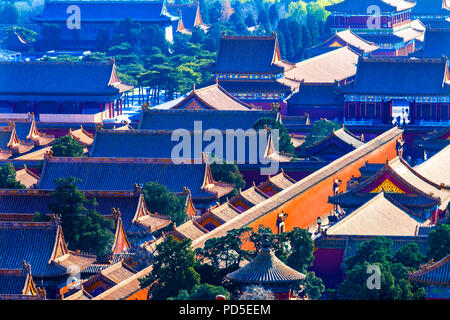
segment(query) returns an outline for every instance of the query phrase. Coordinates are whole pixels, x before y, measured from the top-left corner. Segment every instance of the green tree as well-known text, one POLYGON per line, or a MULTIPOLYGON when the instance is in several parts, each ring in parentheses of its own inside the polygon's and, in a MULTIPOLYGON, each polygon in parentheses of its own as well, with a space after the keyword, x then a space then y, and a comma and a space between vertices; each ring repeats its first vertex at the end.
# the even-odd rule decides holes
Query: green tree
POLYGON ((84 151, 84 147, 76 140, 73 137, 69 136, 62 136, 64 137, 57 138, 54 142, 51 149, 52 151, 54 156, 63 157, 79 157, 83 155, 84 151))
POLYGON ((320 278, 316 277, 314 272, 308 272, 304 281, 304 289, 303 293, 308 295, 309 299, 317 300, 321 298, 322 294, 325 290, 325 287, 322 280, 320 278))
POLYGON ((232 184, 234 188, 233 195, 238 194, 240 189, 244 189, 245 185, 245 181, 242 174, 240 172, 237 165, 234 163, 221 163, 213 162, 210 166, 212 175, 216 181, 220 181, 225 183, 232 184))
POLYGON ((96 207, 95 201, 88 201, 83 192, 79 191, 75 184, 82 180, 71 177, 67 178, 60 178, 55 181, 56 188, 52 193, 49 205, 49 211, 54 214, 58 215, 61 219, 61 224, 64 232, 64 236, 70 250, 81 250, 87 252, 92 252, 100 256, 108 253, 112 246, 114 239, 114 222, 105 218, 94 210, 88 210, 85 206, 96 207))
POLYGON ((216 286, 209 284, 201 284, 193 288, 191 294, 186 290, 180 290, 177 297, 168 299, 173 300, 215 300, 217 295, 221 295, 225 296, 227 300, 230 298, 229 292, 224 288, 220 286, 216 286))
POLYGON ((156 182, 147 182, 143 188, 143 192, 146 204, 150 211, 169 216, 177 225, 181 225, 187 218, 185 207, 185 203, 183 198, 178 197, 165 186, 160 184, 156 182))
POLYGON ((418 245, 409 245, 394 254, 392 248, 392 240, 384 237, 377 237, 369 241, 363 242, 358 248, 355 255, 345 261, 346 272, 346 276, 338 291, 338 297, 342 299, 384 300, 413 299, 422 299, 424 296, 423 288, 418 285, 411 284, 408 280, 409 272, 413 271, 417 267, 417 263, 422 259, 418 251, 418 245), (371 288, 369 284, 373 284, 370 278, 376 272, 380 277, 380 287, 371 288), (379 267, 379 273, 375 270, 379 267))
POLYGON ((285 153, 289 154, 294 155, 295 149, 293 145, 288 131, 283 124, 272 118, 261 118, 253 125, 253 129, 257 131, 266 127, 272 129, 279 129, 279 137, 278 142, 279 150, 285 153))
POLYGON ((170 297, 177 296, 181 289, 189 292, 196 286, 200 284, 200 275, 194 270, 195 262, 195 255, 191 248, 191 239, 186 239, 180 242, 172 236, 169 236, 165 241, 157 245, 156 249, 158 253, 155 258, 153 264, 153 268, 150 274, 143 278, 139 279, 141 287, 145 288, 149 286, 149 296, 153 299, 160 300, 164 300, 170 297))
POLYGON ((392 240, 388 238, 384 237, 376 237, 369 241, 362 242, 358 248, 355 255, 351 257, 345 261, 346 268, 350 269, 357 265, 362 264, 366 262, 371 263, 387 263, 389 260, 392 253, 392 240))
POLYGON ((445 257, 450 253, 450 224, 441 224, 434 230, 429 234, 428 241, 428 247, 429 245, 428 254, 428 258, 436 261, 440 260, 445 257))
POLYGON ((313 144, 322 140, 332 133, 333 131, 337 130, 341 127, 338 123, 326 120, 320 120, 312 126, 312 127, 308 133, 305 138, 305 142, 302 146, 307 147, 305 146, 310 146, 313 144))
POLYGON ((409 267, 415 269, 419 267, 422 263, 426 262, 426 257, 420 253, 419 247, 417 243, 408 243, 407 245, 401 248, 393 255, 392 262, 395 263, 399 263, 405 266, 405 267, 409 267))
POLYGON ((0 188, 5 189, 25 189, 26 187, 16 179, 16 171, 14 167, 11 163, 6 163, 8 164, 1 165, 0 168, 0 188))

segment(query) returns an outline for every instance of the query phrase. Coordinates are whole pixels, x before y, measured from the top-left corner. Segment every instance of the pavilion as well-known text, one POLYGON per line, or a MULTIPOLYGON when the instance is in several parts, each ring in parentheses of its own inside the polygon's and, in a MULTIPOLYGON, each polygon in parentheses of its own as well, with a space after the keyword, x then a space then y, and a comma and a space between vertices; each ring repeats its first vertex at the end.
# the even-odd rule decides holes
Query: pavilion
POLYGON ((277 300, 291 300, 291 291, 295 285, 305 279, 305 275, 289 267, 277 258, 270 247, 269 241, 266 238, 260 251, 254 259, 244 266, 237 270, 224 276, 226 279, 240 286, 240 292, 245 291, 246 287, 253 285, 261 286, 265 289, 270 291, 275 295, 277 300))

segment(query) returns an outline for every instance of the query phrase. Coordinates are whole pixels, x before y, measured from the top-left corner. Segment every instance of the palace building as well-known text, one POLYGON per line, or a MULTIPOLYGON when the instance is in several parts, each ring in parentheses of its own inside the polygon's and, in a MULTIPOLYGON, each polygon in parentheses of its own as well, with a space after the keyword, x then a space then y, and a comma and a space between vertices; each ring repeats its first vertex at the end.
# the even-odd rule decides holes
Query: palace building
POLYGON ((129 18, 133 21, 139 23, 144 27, 155 25, 161 28, 165 33, 166 40, 173 41, 173 26, 179 18, 170 15, 166 7, 166 1, 144 1, 134 0, 130 1, 116 0, 103 0, 97 1, 75 0, 47 0, 42 13, 31 19, 42 27, 43 24, 55 24, 59 26, 61 30, 60 43, 57 49, 94 49, 97 38, 100 33, 103 37, 106 35, 108 39, 112 39, 118 23, 129 18), (75 24, 71 30, 66 24, 75 23, 76 16, 77 9, 81 17, 79 29, 75 24))
POLYGON ((56 219, 50 222, 0 222, 0 236, 2 240, 0 243, 0 249, 2 253, 0 257, 0 269, 21 269, 23 260, 30 264, 33 278, 39 286, 45 288, 49 298, 53 298, 56 293, 56 289, 61 283, 65 283, 68 277, 76 270, 81 270, 93 263, 97 258, 91 255, 69 251, 66 245, 59 220, 56 219))
POLYGON ((271 104, 278 103, 282 114, 286 114, 285 111, 286 104, 284 101, 294 89, 298 87, 298 83, 294 81, 289 80, 284 77, 284 72, 292 68, 292 64, 282 60, 278 43, 277 34, 269 36, 234 36, 222 35, 220 39, 219 48, 217 54, 216 62, 206 67, 206 70, 212 73, 218 80, 220 85, 228 92, 236 98, 246 103, 250 103, 265 109, 272 109, 271 104))
POLYGON ((358 63, 357 72, 353 83, 341 89, 345 97, 344 116, 346 120, 369 121, 373 123, 391 124, 393 119, 393 108, 402 108, 412 124, 434 123, 445 122, 449 120, 450 94, 450 78, 449 63, 447 58, 426 59, 408 58, 369 58, 361 57, 358 63))
POLYGON ((403 0, 387 1, 389 0, 377 0, 373 1, 365 0, 346 0, 326 7, 326 9, 332 13, 332 31, 343 31, 349 28, 360 37, 379 46, 379 49, 373 52, 372 55, 405 56, 415 51, 416 47, 422 40, 425 28, 419 21, 411 21, 411 10, 415 5, 415 3, 403 0))
POLYGON ((33 113, 39 122, 91 123, 99 123, 104 119, 113 117, 122 113, 122 101, 123 93, 133 88, 122 83, 117 75, 114 60, 106 63, 94 62, 0 62, 0 81, 2 85, 0 89, 0 118, 7 118, 27 117, 28 113, 33 113))
POLYGON ((24 261, 22 264, 22 268, 18 269, 0 269, 0 300, 46 300, 46 290, 36 286, 31 273, 31 266, 24 261))
POLYGON ((306 50, 306 54, 311 57, 325 53, 329 51, 339 49, 337 48, 347 47, 356 52, 362 55, 366 55, 379 49, 379 46, 372 42, 366 40, 355 34, 350 28, 339 32, 336 30, 332 36, 320 44, 307 49, 306 50))
POLYGON ((410 167, 402 158, 398 157, 389 162, 373 176, 364 180, 349 188, 346 193, 337 194, 329 198, 329 202, 342 208, 348 213, 375 197, 379 192, 386 192, 392 199, 416 214, 416 216, 422 219, 428 219, 437 214, 438 210, 445 210, 450 200, 450 187, 447 181, 436 180, 424 177, 417 169, 410 167))

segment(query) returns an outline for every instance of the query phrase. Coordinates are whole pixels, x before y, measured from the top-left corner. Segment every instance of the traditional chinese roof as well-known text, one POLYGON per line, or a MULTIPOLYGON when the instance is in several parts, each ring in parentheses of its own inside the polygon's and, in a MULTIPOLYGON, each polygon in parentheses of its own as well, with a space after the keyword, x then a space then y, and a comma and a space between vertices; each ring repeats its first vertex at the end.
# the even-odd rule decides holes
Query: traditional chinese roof
MULTIPOLYGON (((202 152, 211 144, 211 141, 205 141, 204 137, 206 136, 204 131, 194 131, 186 132, 187 136, 182 136, 182 140, 178 140, 178 132, 170 131, 130 130, 126 131, 108 130, 97 130, 94 143, 90 152, 91 157, 145 158, 162 159, 166 159, 169 163, 173 162, 175 163, 183 161, 187 162, 203 158, 202 152), (190 151, 180 152, 179 147, 181 143, 190 147, 190 151), (177 137, 177 140, 173 141, 173 137, 177 137)), ((228 137, 225 131, 219 131, 214 141, 221 141, 221 150, 215 150, 216 156, 228 161, 248 163, 256 163, 260 161, 268 147, 270 134, 263 136, 259 136, 254 132, 244 133, 242 136, 236 137, 233 144, 227 141, 228 137), (244 138, 243 150, 239 149, 242 146, 237 142, 244 138)))
POLYGON ((238 100, 232 96, 227 92, 217 83, 212 85, 197 89, 195 88, 181 101, 170 109, 191 109, 195 110, 202 109, 225 110, 241 110, 246 111, 252 108, 251 106, 242 102, 238 100))
POLYGON ((356 73, 356 66, 360 55, 348 47, 343 47, 297 63, 294 68, 285 72, 285 78, 306 83, 324 83, 335 84, 336 81, 342 81, 353 77, 356 73))
MULTIPOLYGON (((420 208, 425 208, 430 209, 440 204, 440 199, 423 194, 421 195, 413 194, 393 193, 389 193, 390 198, 391 198, 396 202, 412 210, 420 208)), ((329 203, 337 204, 344 208, 357 208, 361 206, 369 201, 378 195, 378 193, 359 193, 350 191, 330 197, 329 198, 329 203)))
POLYGON ((317 142, 312 145, 305 148, 305 151, 308 157, 313 157, 324 158, 327 160, 333 160, 341 156, 346 153, 356 149, 363 145, 364 143, 361 138, 357 137, 344 128, 334 131, 329 135, 320 141, 317 142))
POLYGON ((342 106, 344 103, 344 97, 337 89, 335 83, 328 83, 324 84, 318 83, 302 83, 300 86, 299 91, 293 94, 288 100, 289 105, 316 106, 333 106, 342 108, 342 106))
POLYGON ((58 0, 56 1, 46 1, 43 13, 39 16, 32 19, 36 21, 49 23, 56 22, 65 22, 67 18, 67 8, 71 5, 77 5, 80 9, 83 21, 90 22, 110 22, 123 21, 128 17, 137 22, 170 22, 173 18, 166 12, 165 1, 121 1, 115 0, 85 1, 81 0, 75 1, 66 1, 58 0))
POLYGON ((319 55, 340 48, 344 47, 348 47, 359 54, 366 54, 374 51, 379 49, 379 46, 372 42, 362 38, 358 35, 353 32, 349 29, 347 29, 336 33, 322 43, 313 47, 306 49, 305 53, 307 57, 311 57, 319 55))
POLYGON ((58 96, 58 99, 65 99, 64 96, 85 96, 94 96, 88 99, 95 101, 95 96, 108 96, 116 95, 129 90, 133 87, 122 84, 117 75, 114 62, 48 62, 38 61, 36 62, 0 62, 0 82, 3 84, 0 89, 0 96, 4 99, 18 95, 22 97, 25 95, 33 96, 33 100, 38 101, 47 99, 58 96))
POLYGON ((450 186, 450 173, 448 169, 450 168, 450 145, 439 152, 424 162, 414 167, 414 170, 424 177, 440 185, 443 184, 446 186, 450 186))
POLYGON ((23 269, 0 269, 0 300, 38 300, 45 299, 45 291, 37 288, 34 282, 31 274, 30 269, 21 268, 23 269))
POLYGON ((82 287, 81 291, 84 291, 88 293, 88 295, 78 293, 75 297, 70 300, 79 300, 77 299, 85 300, 87 296, 91 299, 97 296, 111 288, 115 286, 119 283, 129 278, 137 273, 135 270, 122 261, 120 261, 100 271, 98 274, 94 275, 82 283, 82 287))
POLYGON ((232 186, 219 184, 213 180, 208 164, 174 164, 152 159, 126 158, 73 158, 67 157, 61 158, 51 157, 46 159, 39 183, 38 189, 51 190, 55 188, 54 179, 73 176, 82 180, 77 184, 78 190, 101 191, 133 191, 135 184, 144 184, 151 181, 160 183, 167 186, 173 192, 183 192, 185 187, 189 189, 193 199, 214 199, 232 191, 232 186), (220 193, 215 188, 220 188, 220 193))
POLYGON ((196 3, 190 4, 167 4, 167 8, 169 13, 174 16, 179 16, 181 18, 178 23, 177 31, 182 32, 184 31, 182 30, 191 31, 196 27, 205 27, 200 12, 200 8, 199 4, 195 2, 196 3))
POLYGON ((153 267, 151 264, 150 266, 138 272, 124 280, 120 282, 116 285, 95 297, 93 300, 123 300, 129 297, 135 293, 141 290, 139 279, 143 278, 151 272, 153 267))
POLYGON ((280 65, 281 61, 281 57, 279 49, 277 36, 274 34, 269 36, 234 36, 222 35, 220 39, 219 47, 215 64, 209 66, 208 71, 215 73, 283 73, 284 67, 280 65))
POLYGON ((205 214, 204 217, 211 215, 212 216, 221 223, 224 223, 239 215, 242 212, 230 203, 228 201, 224 203, 225 204, 215 206, 215 207, 209 209, 208 213, 205 214))
POLYGON ((30 143, 31 142, 35 143, 36 145, 41 146, 47 145, 52 142, 56 138, 52 135, 47 135, 38 131, 35 120, 34 115, 30 114, 30 118, 25 121, 21 120, 15 120, 11 123, 8 119, 4 122, 0 119, 0 126, 8 126, 13 127, 16 133, 18 140, 30 143))
MULTIPOLYGON (((450 189, 443 188, 438 184, 426 178, 412 168, 402 159, 397 157, 384 166, 378 173, 356 185, 348 190, 347 193, 367 193, 374 192, 378 193, 384 190, 385 192, 390 193, 415 194, 421 196, 427 196, 441 202, 441 206, 446 206, 450 197, 450 189)), ((335 201, 330 198, 331 201, 335 201)))
POLYGON ((10 157, 13 153, 17 153, 21 154, 30 151, 34 147, 34 143, 30 141, 26 142, 19 139, 15 126, 15 122, 10 122, 5 126, 0 126, 0 150, 5 155, 0 158, 6 159, 10 157))
POLYGON ((381 12, 385 13, 401 11, 413 8, 415 4, 411 2, 404 0, 344 0, 344 1, 328 6, 326 6, 326 10, 333 12, 342 12, 363 13, 367 13, 367 8, 372 5, 376 5, 380 8, 381 12))
POLYGON ((413 236, 417 235, 418 226, 422 225, 424 221, 416 218, 414 213, 396 201, 387 194, 381 192, 362 206, 357 209, 341 220, 327 229, 327 235, 340 234, 353 235, 406 236, 413 236))
POLYGON ((202 125, 202 130, 213 129, 223 130, 230 129, 241 129, 246 130, 252 127, 260 118, 270 118, 275 119, 277 116, 277 112, 256 110, 248 111, 230 111, 208 110, 143 110, 143 112, 139 126, 139 129, 158 130, 166 130, 170 131, 179 129, 194 130, 194 121, 200 121, 202 125))
POLYGON ((38 183, 40 177, 31 171, 25 166, 24 168, 17 171, 16 172, 16 180, 24 185, 28 188, 29 188, 38 183))
POLYGON ((276 257, 272 250, 268 247, 264 246, 260 251, 256 257, 243 267, 231 273, 226 275, 226 278, 231 281, 241 284, 274 285, 292 284, 305 278, 305 275, 289 267, 276 257))
POLYGON ((194 220, 188 220, 188 221, 179 226, 175 226, 171 233, 176 237, 182 240, 188 238, 192 240, 196 239, 203 235, 207 233, 208 231, 197 222, 194 220))
POLYGON ((282 171, 278 174, 272 177, 269 177, 267 181, 271 183, 273 185, 283 190, 291 186, 296 183, 296 180, 295 180, 290 177, 282 170, 280 170, 282 171))
POLYGON ((415 96, 428 95, 450 95, 450 84, 446 83, 450 80, 448 58, 433 59, 401 58, 366 58, 362 57, 359 61, 355 80, 353 86, 348 90, 342 90, 348 94, 354 94, 395 95, 411 95, 415 96))
POLYGON ((84 146, 89 146, 93 144, 94 140, 94 135, 87 132, 81 125, 80 129, 75 130, 69 129, 69 135, 71 136, 81 144, 84 146))
POLYGON ((427 18, 435 16, 450 16, 450 3, 446 0, 415 0, 415 5, 411 11, 413 16, 421 18, 427 18))
POLYGON ((32 271, 33 276, 51 277, 67 275, 72 267, 75 266, 81 269, 95 261, 97 257, 69 251, 66 246, 61 227, 58 222, 53 221, 49 222, 0 222, 0 247, 2 254, 0 257, 0 269, 17 269, 21 267, 21 262, 24 260, 33 266, 32 271))
POLYGON ((435 285, 443 287, 450 287, 450 255, 448 255, 441 260, 436 262, 432 262, 429 264, 421 266, 421 269, 418 270, 409 274, 409 280, 412 281, 417 282, 428 285, 435 285))

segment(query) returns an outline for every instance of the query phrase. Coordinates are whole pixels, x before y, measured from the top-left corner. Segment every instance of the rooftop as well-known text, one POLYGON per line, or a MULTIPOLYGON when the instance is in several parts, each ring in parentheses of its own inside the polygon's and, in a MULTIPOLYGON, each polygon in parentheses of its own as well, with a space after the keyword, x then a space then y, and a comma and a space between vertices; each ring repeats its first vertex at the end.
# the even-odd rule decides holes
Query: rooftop
POLYGON ((213 129, 221 130, 234 129, 241 129, 246 130, 252 127, 260 118, 269 118, 276 119, 278 113, 270 111, 255 110, 247 111, 230 111, 208 110, 160 110, 151 109, 147 110, 143 110, 143 112, 139 126, 139 129, 158 130, 165 130, 170 131, 179 129, 194 130, 194 121, 200 121, 202 130, 213 129))
POLYGON ((353 77, 356 73, 359 54, 348 47, 344 47, 320 55, 295 64, 295 67, 285 72, 285 78, 306 83, 328 83, 333 84, 337 81, 341 81, 353 77))
POLYGON ((118 94, 133 88, 120 82, 115 69, 115 63, 111 61, 106 63, 98 62, 48 62, 38 61, 36 62, 0 62, 0 82, 3 84, 0 89, 0 96, 6 97, 20 95, 20 96, 29 95, 39 100, 38 96, 43 96, 42 99, 48 98, 48 96, 65 96, 70 95, 93 96, 98 95, 109 96, 118 94), (92 79, 88 83, 85 79, 92 79))
POLYGON ((362 206, 357 209, 341 220, 327 229, 327 235, 332 235, 336 234, 345 235, 365 235, 388 236, 413 236, 417 235, 418 226, 422 225, 424 221, 416 218, 411 211, 394 200, 387 194, 381 192, 362 206))
POLYGON ((276 34, 269 36, 232 36, 222 35, 220 39, 219 47, 215 64, 211 65, 208 70, 214 73, 266 73, 280 73, 284 71, 284 67, 279 65, 281 62, 281 56, 279 51, 277 35, 276 34))
POLYGON ((402 58, 361 58, 359 61, 355 80, 352 88, 341 90, 346 93, 353 94, 411 95, 415 96, 426 95, 450 95, 450 83, 446 83, 449 78, 448 62, 447 58, 432 59, 402 58))

